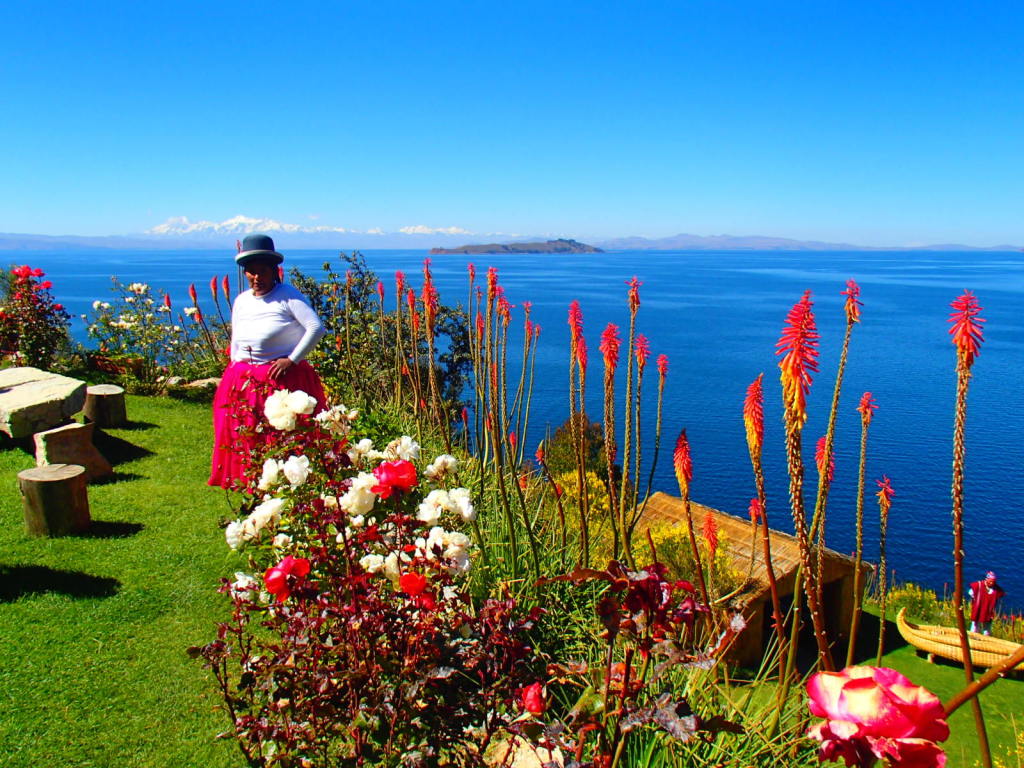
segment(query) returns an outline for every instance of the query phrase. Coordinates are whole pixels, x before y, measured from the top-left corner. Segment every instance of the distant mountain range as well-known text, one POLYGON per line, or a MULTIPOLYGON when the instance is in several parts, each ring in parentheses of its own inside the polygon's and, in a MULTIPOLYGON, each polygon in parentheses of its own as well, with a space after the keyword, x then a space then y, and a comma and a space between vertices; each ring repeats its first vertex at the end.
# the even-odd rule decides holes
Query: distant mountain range
POLYGON ((744 236, 722 235, 704 236, 682 233, 674 236, 655 239, 639 237, 626 237, 602 241, 597 244, 605 250, 742 250, 765 251, 777 250, 794 251, 889 251, 896 250, 919 251, 1018 251, 1020 247, 1006 244, 987 247, 980 247, 957 244, 939 244, 916 246, 868 246, 845 243, 834 243, 819 241, 809 241, 757 235, 744 236))
MULTIPOLYGON (((193 222, 184 217, 174 217, 144 233, 125 235, 98 236, 15 234, 0 233, 0 250, 111 249, 208 249, 223 250, 232 248, 235 240, 253 232, 272 234, 279 249, 364 249, 450 250, 464 248, 474 235, 480 243, 493 243, 498 235, 507 244, 549 240, 551 236, 494 234, 476 234, 459 227, 434 228, 421 225, 403 227, 393 233, 376 229, 357 231, 338 227, 298 225, 239 215, 221 222, 201 221, 193 222)), ((842 251, 904 250, 909 251, 1018 251, 1021 247, 1007 244, 984 247, 950 244, 879 247, 754 235, 747 236, 679 234, 663 238, 627 237, 596 241, 595 245, 604 250, 647 250, 842 251)))

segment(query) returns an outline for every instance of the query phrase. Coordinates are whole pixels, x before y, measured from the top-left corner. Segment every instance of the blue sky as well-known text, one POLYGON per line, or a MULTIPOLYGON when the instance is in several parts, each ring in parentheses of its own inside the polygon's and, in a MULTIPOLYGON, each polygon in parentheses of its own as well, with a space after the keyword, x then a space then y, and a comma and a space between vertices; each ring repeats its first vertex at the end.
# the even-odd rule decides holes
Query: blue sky
POLYGON ((394 231, 404 226, 459 227, 475 233, 503 232, 600 238, 620 235, 761 234, 874 244, 958 242, 980 245, 1021 241, 1024 122, 1024 6, 1010 3, 743 2, 489 3, 56 2, 13 0, 0 6, 0 232, 103 234, 141 232, 175 216, 218 221, 240 214, 300 224, 394 231))

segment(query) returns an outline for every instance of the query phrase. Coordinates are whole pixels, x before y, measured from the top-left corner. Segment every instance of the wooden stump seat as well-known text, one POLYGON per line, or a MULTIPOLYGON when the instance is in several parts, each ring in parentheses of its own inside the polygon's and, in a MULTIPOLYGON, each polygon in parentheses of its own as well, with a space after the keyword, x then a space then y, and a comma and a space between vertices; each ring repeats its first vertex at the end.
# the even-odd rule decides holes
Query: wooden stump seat
POLYGON ((56 464, 79 465, 85 468, 88 482, 108 477, 113 473, 112 465, 98 450, 93 443, 94 423, 85 424, 73 423, 68 425, 34 434, 36 465, 41 466, 56 464))
POLYGON ((91 523, 88 500, 85 468, 79 465, 67 464, 52 464, 20 471, 18 475, 18 483, 23 499, 23 507, 26 530, 29 535, 40 537, 56 537, 85 531, 91 523))
POLYGON ((128 422, 126 414, 125 391, 122 387, 110 384, 100 384, 87 387, 84 408, 84 415, 87 421, 95 423, 99 427, 126 427, 128 422))

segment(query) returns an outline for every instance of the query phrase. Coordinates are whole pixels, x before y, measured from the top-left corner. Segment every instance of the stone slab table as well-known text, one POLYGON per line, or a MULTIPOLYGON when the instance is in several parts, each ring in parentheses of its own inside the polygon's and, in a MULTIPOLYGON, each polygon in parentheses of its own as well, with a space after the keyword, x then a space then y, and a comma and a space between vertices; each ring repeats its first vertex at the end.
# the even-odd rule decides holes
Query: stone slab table
POLYGON ((79 380, 30 367, 20 367, 0 370, 0 430, 13 438, 21 438, 65 424, 83 408, 86 395, 86 383, 79 380))

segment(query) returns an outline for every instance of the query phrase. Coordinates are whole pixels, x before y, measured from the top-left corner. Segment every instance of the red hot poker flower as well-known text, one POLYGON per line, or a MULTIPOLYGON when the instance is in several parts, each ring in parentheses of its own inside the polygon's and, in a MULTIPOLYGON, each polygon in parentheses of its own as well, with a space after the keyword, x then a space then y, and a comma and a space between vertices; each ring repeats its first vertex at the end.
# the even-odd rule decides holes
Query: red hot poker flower
POLYGON ((682 429, 677 439, 673 454, 673 464, 675 473, 680 489, 682 496, 686 497, 689 493, 689 484, 692 478, 693 469, 689 446, 685 429, 682 429))
POLYGON ((582 373, 585 374, 587 366, 588 358, 586 341, 584 337, 580 336, 577 343, 576 353, 577 361, 582 373))
POLYGON ((614 372, 618 362, 621 341, 618 334, 618 327, 610 322, 602 333, 599 348, 603 356, 606 369, 610 372, 614 372))
POLYGON ((862 423, 866 426, 870 424, 873 415, 873 411, 877 409, 877 404, 873 401, 871 392, 864 392, 856 410, 861 414, 862 423))
POLYGON ((851 279, 846 282, 847 289, 840 294, 847 296, 844 307, 848 323, 855 323, 860 322, 860 311, 859 307, 863 305, 858 298, 860 294, 860 288, 856 282, 851 279))
POLYGON ((831 484, 834 476, 835 458, 834 454, 831 456, 826 473, 824 467, 826 440, 826 436, 821 436, 816 443, 815 456, 816 465, 819 475, 826 474, 827 483, 831 484))
POLYGON ((818 338, 810 297, 810 291, 806 291, 802 299, 793 306, 787 316, 786 323, 778 343, 776 354, 783 356, 779 364, 786 421, 801 428, 807 419, 806 398, 812 382, 811 372, 817 372, 818 338))
POLYGON ((405 274, 401 271, 396 271, 395 276, 396 296, 400 297, 404 294, 405 286, 405 274))
POLYGON ((883 476, 882 480, 876 482, 880 490, 876 494, 879 501, 879 505, 886 511, 891 507, 892 499, 895 494, 894 490, 891 485, 891 481, 887 476, 883 476))
POLYGON ((746 393, 743 409, 743 417, 749 450, 752 454, 759 455, 762 446, 764 433, 762 372, 749 386, 746 393))
POLYGON ((385 290, 384 285, 382 281, 377 281, 377 292, 381 303, 383 304, 385 297, 385 290))
POLYGON ((573 351, 583 335, 583 323, 582 312, 578 300, 573 300, 570 305, 569 309, 568 322, 571 334, 570 339, 573 351))
POLYGON ((628 296, 628 303, 630 312, 635 314, 640 306, 639 288, 642 284, 635 275, 632 279, 626 282, 629 287, 628 296))
POLYGON ((189 287, 188 292, 191 299, 193 303, 193 305, 197 305, 198 300, 197 295, 197 291, 193 282, 189 287))
POLYGON ((702 534, 708 546, 711 559, 715 558, 719 542, 717 522, 711 513, 707 512, 704 517, 702 527, 702 534))
POLYGON ((668 369, 668 359, 666 354, 660 354, 657 359, 656 363, 659 375, 663 380, 666 377, 668 369))
POLYGON ((467 267, 469 278, 471 284, 475 282, 476 274, 476 269, 474 263, 468 263, 467 267))
POLYGON ((403 493, 412 489, 417 483, 416 467, 410 462, 402 460, 383 462, 374 469, 373 474, 379 483, 370 489, 382 498, 387 499, 396 491, 403 493))
POLYGON ((752 498, 749 505, 748 512, 753 523, 763 520, 764 514, 762 505, 759 498, 752 498))
POLYGON ((209 286, 210 288, 212 299, 216 302, 218 298, 217 288, 217 284, 218 280, 216 275, 211 277, 209 286))
POLYGON ((164 294, 163 303, 168 310, 171 309, 171 298, 169 294, 164 294))
POLYGON ((487 294, 489 300, 493 299, 496 295, 498 284, 498 273, 496 267, 489 267, 487 273, 487 294))
POLYGON ((236 248, 238 253, 241 253, 242 249, 242 245, 240 240, 236 239, 236 248))
POLYGON ((985 320, 978 316, 982 308, 978 305, 977 298, 970 291, 966 291, 952 302, 951 306, 954 311, 950 314, 949 321, 951 325, 949 332, 953 337, 953 344, 957 347, 958 355, 958 360, 965 368, 969 369, 980 352, 980 346, 983 341, 983 331, 981 325, 985 320))
POLYGON ((264 580, 266 591, 275 596, 279 603, 289 598, 291 591, 287 578, 291 577, 296 580, 304 578, 310 572, 310 564, 307 558, 298 558, 288 555, 276 565, 267 569, 264 576, 264 580))
POLYGON ((642 334, 638 334, 634 342, 634 351, 639 371, 641 375, 651 354, 650 345, 648 339, 642 334))
POLYGON ((221 286, 224 297, 226 302, 230 303, 230 281, 228 275, 224 275, 222 281, 221 286))

